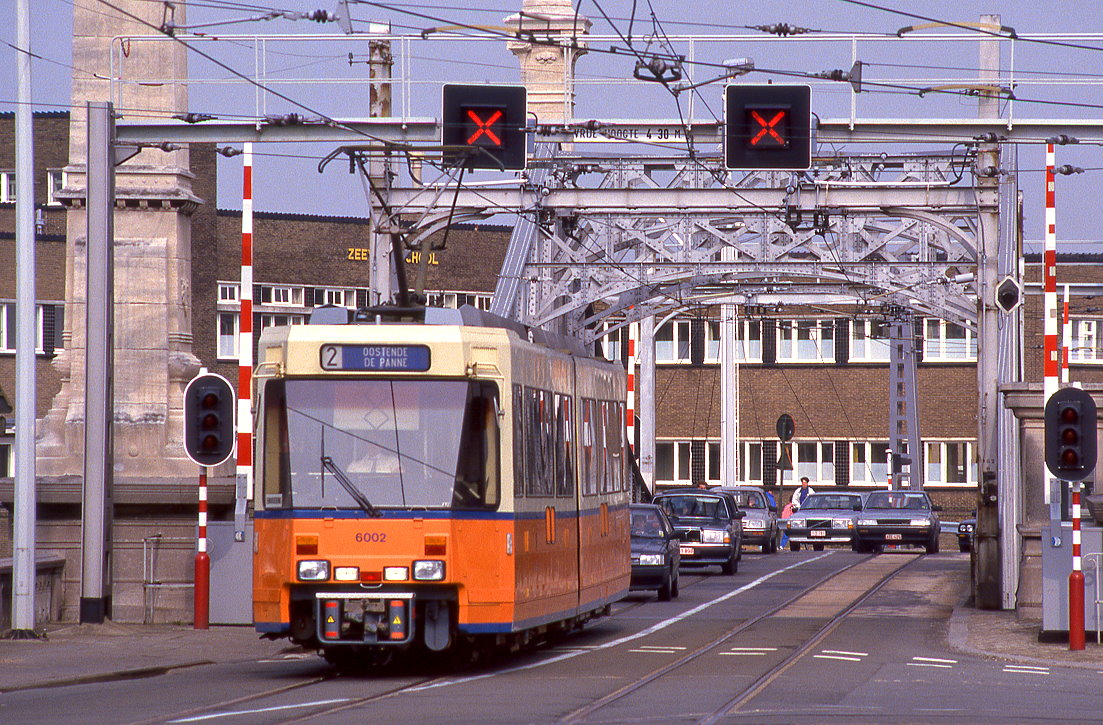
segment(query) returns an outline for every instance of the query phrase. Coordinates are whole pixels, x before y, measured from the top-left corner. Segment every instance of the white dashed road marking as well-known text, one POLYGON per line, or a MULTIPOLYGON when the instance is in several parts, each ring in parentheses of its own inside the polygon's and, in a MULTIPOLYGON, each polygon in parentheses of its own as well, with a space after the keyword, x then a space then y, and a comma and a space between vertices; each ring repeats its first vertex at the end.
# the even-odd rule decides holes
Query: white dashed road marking
POLYGON ((686 647, 674 646, 656 646, 644 645, 639 648, 629 650, 629 652, 636 653, 648 653, 675 654, 686 649, 686 647))
POLYGON ((175 723, 183 723, 198 722, 213 719, 279 711, 312 707, 347 702, 350 698, 340 698, 338 699, 322 700, 296 704, 255 709, 223 712, 177 719, 168 722, 175 723))
POLYGON ((735 647, 728 651, 719 653, 720 655, 731 656, 763 656, 771 652, 776 652, 778 648, 772 647, 735 647))
POLYGON ((812 656, 815 658, 859 662, 863 661, 864 656, 865 658, 870 653, 832 650, 823 650, 818 654, 812 656))
POLYGON ((1015 673, 1030 674, 1047 675, 1051 673, 1049 667, 1039 667, 1023 665, 1006 665, 1002 671, 1006 673, 1015 673))
POLYGON ((956 660, 949 659, 920 657, 917 656, 912 658, 912 661, 907 663, 908 666, 939 668, 952 669, 957 662, 956 660))

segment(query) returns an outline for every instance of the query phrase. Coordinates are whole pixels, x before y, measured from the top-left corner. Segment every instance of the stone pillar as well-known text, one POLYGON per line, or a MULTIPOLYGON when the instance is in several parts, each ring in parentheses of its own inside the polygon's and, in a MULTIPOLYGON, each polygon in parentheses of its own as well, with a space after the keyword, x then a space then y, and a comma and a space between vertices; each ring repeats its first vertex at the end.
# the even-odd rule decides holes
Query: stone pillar
MULTIPOLYGON (((199 368, 192 351, 191 290, 191 214, 200 202, 193 192, 187 149, 173 151, 145 150, 116 168, 115 245, 114 478, 171 478, 195 475, 196 466, 185 457, 182 442, 182 388, 199 368)), ((56 360, 63 384, 44 420, 39 422, 38 475, 44 478, 81 475, 83 461, 86 237, 86 101, 113 101, 120 121, 139 108, 136 120, 149 119, 151 111, 164 118, 187 109, 187 65, 184 45, 171 41, 112 41, 120 35, 150 35, 165 22, 184 23, 184 2, 166 5, 135 0, 116 0, 119 8, 152 24, 147 26, 93 0, 77 0, 74 4, 73 29, 73 77, 67 186, 61 195, 67 205, 66 309, 63 350, 56 360), (120 82, 111 86, 112 56, 120 82), (154 80, 158 83, 141 84, 127 80, 154 80)))
POLYGON ((508 48, 520 61, 522 83, 528 89, 528 110, 538 124, 560 123, 572 119, 574 104, 574 69, 577 59, 586 52, 583 38, 588 32, 592 22, 574 10, 571 0, 523 0, 521 12, 505 19, 505 25, 518 34, 531 37, 539 41, 548 40, 555 44, 535 43, 524 40, 509 41, 508 48))

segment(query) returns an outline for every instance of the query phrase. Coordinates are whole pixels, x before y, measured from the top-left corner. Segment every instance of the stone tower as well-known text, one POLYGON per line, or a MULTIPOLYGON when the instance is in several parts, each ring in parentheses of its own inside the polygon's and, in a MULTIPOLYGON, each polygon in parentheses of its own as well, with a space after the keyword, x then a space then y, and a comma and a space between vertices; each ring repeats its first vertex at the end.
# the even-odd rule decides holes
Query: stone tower
POLYGON ((520 63, 522 84, 528 88, 528 109, 539 124, 559 123, 572 118, 574 103, 574 70, 577 59, 586 52, 583 37, 588 34, 591 22, 581 14, 577 14, 570 0, 523 0, 521 12, 506 18, 505 25, 521 35, 530 34, 537 40, 551 39, 555 44, 535 43, 517 40, 509 42, 508 47, 517 57, 520 63))
MULTIPOLYGON (((116 168, 116 204, 114 214, 114 474, 116 478, 164 479, 195 475, 196 466, 185 457, 182 442, 182 387, 199 369, 192 351, 191 298, 191 214, 201 201, 193 194, 188 150, 144 150, 116 168)), ((120 35, 153 36, 165 22, 184 23, 184 3, 161 4, 132 0, 115 0, 119 8, 149 24, 139 22, 93 0, 75 0, 73 18, 73 75, 69 160, 66 170, 67 237, 66 302, 64 349, 56 360, 63 383, 45 418, 38 423, 37 468, 40 477, 80 476, 83 470, 86 267, 86 101, 113 101, 119 121, 139 110, 138 120, 187 110, 187 67, 185 46, 173 41, 118 41, 120 35), (128 83, 127 79, 158 77, 158 83, 128 83), (116 58, 115 72, 121 80, 112 86, 112 56, 116 58)))

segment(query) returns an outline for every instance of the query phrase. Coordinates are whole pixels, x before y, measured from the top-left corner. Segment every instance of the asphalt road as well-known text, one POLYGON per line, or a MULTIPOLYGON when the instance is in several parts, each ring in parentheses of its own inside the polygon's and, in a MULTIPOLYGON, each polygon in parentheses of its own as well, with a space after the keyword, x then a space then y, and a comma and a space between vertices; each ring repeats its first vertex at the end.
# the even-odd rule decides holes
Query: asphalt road
POLYGON ((313 654, 182 669, 151 678, 8 693, 0 701, 0 721, 25 723, 182 722, 241 724, 282 722, 489 723, 930 722, 934 723, 1097 722, 1103 709, 1099 672, 1058 666, 1023 665, 955 653, 947 644, 949 614, 962 597, 968 558, 955 552, 929 556, 895 552, 873 557, 841 550, 745 555, 738 574, 724 577, 717 570, 683 570, 681 598, 661 603, 649 595, 635 595, 615 606, 613 615, 560 642, 458 671, 409 664, 360 675, 341 675, 313 654))

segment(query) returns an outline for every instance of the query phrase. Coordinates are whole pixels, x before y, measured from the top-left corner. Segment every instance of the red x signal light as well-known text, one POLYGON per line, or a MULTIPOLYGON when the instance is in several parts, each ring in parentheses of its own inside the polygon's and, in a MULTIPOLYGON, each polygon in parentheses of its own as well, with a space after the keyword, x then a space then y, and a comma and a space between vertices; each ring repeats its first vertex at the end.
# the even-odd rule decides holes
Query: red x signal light
POLYGON ((525 128, 527 120, 527 90, 521 86, 458 85, 449 84, 443 87, 442 102, 442 128, 443 160, 446 165, 461 166, 471 169, 518 170, 525 168, 527 143, 525 128))
POLYGON ((770 169, 803 170, 810 168, 812 148, 811 109, 811 91, 809 86, 759 85, 733 85, 725 87, 725 166, 730 169, 770 169))

